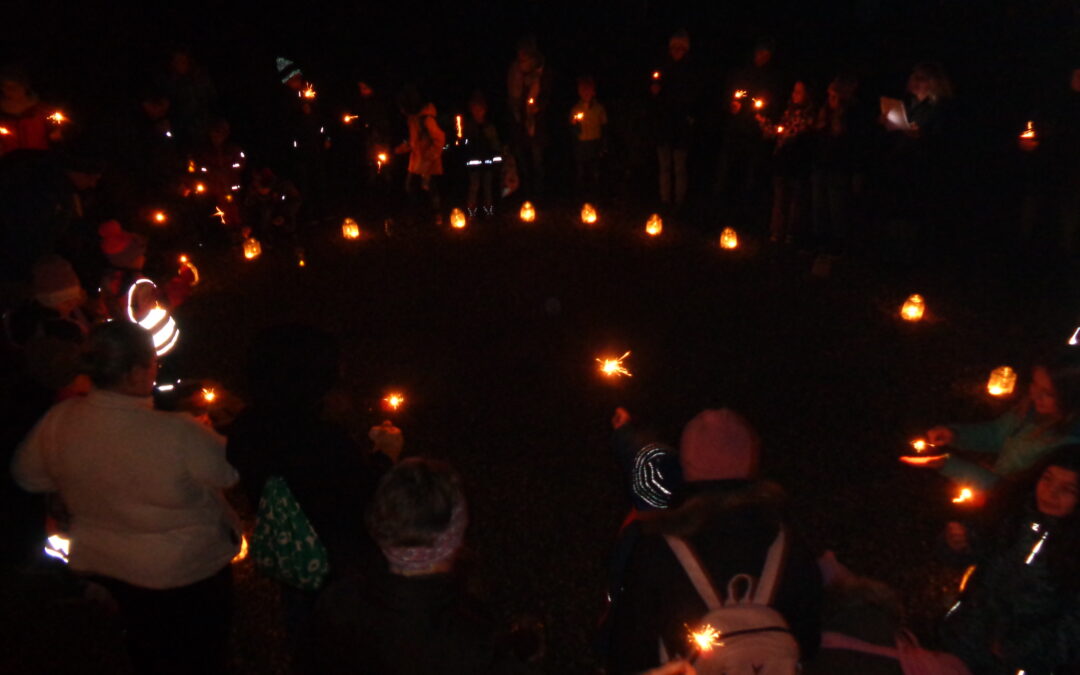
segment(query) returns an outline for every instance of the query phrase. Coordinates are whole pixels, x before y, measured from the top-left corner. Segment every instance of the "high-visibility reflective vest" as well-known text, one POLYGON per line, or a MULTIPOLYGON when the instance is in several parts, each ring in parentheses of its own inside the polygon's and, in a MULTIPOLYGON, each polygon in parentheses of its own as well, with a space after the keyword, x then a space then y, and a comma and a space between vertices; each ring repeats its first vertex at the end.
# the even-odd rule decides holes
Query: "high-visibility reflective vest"
POLYGON ((146 278, 139 278, 134 281, 127 291, 127 317, 151 333, 156 354, 160 357, 172 350, 178 341, 180 332, 176 323, 169 312, 158 300, 157 287, 152 281, 146 278))

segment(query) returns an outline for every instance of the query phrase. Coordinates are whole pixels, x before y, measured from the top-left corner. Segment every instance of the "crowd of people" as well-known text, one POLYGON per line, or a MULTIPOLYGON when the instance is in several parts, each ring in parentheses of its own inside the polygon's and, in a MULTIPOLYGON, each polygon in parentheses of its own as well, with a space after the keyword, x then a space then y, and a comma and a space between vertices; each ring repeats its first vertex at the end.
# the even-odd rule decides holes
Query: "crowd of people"
MULTIPOLYGON (((186 49, 173 52, 163 76, 145 88, 110 157, 79 143, 94 135, 37 98, 27 74, 14 67, 0 72, 0 213, 4 232, 5 338, 20 397, 8 399, 5 446, 14 482, 3 491, 12 534, 2 542, 5 565, 37 564, 46 536, 64 535, 68 568, 86 586, 107 592, 123 621, 130 658, 137 672, 226 672, 233 591, 230 563, 249 539, 257 570, 279 586, 289 649, 296 672, 420 673, 542 672, 546 646, 539 622, 500 626, 468 590, 468 496, 453 466, 405 451, 402 431, 389 422, 373 427, 365 449, 323 414, 341 365, 335 336, 302 324, 279 325, 262 332, 250 350, 248 406, 230 420, 156 408, 171 352, 184 339, 171 315, 199 281, 192 265, 166 266, 152 246, 172 236, 235 245, 249 238, 296 249, 318 224, 337 220, 344 198, 392 199, 397 179, 415 216, 441 224, 448 199, 439 177, 457 171, 469 218, 491 217, 510 200, 543 199, 553 182, 546 152, 560 126, 571 141, 574 195, 597 199, 612 192, 609 121, 621 112, 602 103, 603 82, 588 73, 576 78, 577 102, 566 111, 553 108, 554 76, 535 40, 524 39, 509 67, 505 92, 472 92, 461 115, 446 115, 413 86, 404 85, 392 103, 364 81, 342 116, 329 115, 311 78, 289 58, 276 59, 280 108, 260 154, 234 143, 230 121, 215 116, 213 80, 186 49), (154 227, 172 218, 186 223, 178 236, 154 227)), ((632 412, 619 407, 610 422, 629 515, 612 540, 607 610, 595 635, 597 659, 608 673, 778 672, 941 673, 1059 673, 1080 664, 1080 596, 1075 569, 1080 539, 1080 363, 1069 353, 1049 357, 1033 370, 1028 396, 999 420, 983 425, 934 427, 926 435, 931 445, 950 450, 935 464, 945 476, 989 496, 985 523, 950 523, 942 537, 944 555, 954 564, 975 566, 961 598, 942 620, 938 652, 922 648, 903 628, 895 595, 882 583, 856 575, 806 541, 785 517, 785 490, 765 477, 760 436, 736 410, 709 408, 687 422, 677 445, 637 430, 632 412)), ((932 238, 950 121, 951 84, 941 65, 916 65, 898 107, 867 100, 854 75, 836 74, 817 103, 812 80, 787 77, 776 67, 773 42, 760 41, 749 64, 711 92, 694 61, 688 32, 671 35, 665 60, 642 78, 641 105, 651 123, 659 210, 677 218, 685 213, 703 111, 713 110, 723 129, 712 182, 727 220, 755 223, 775 245, 818 246, 830 255, 844 252, 858 223, 873 215, 914 232, 910 243, 932 238)), ((1061 176, 1053 189, 1031 192, 1031 213, 1060 208, 1062 242, 1073 241, 1078 148, 1073 126, 1063 121, 1080 99, 1078 69, 1062 111, 1034 119, 1038 143, 1022 143, 1033 169, 1061 176)))

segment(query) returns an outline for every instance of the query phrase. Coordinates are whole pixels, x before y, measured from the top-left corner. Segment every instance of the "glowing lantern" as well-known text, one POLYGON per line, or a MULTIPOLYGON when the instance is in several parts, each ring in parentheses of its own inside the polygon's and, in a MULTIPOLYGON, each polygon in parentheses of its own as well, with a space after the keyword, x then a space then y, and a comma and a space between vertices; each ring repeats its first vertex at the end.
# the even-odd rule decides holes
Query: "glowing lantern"
POLYGON ((598 219, 598 215, 594 206, 588 203, 583 205, 581 212, 581 219, 584 224, 590 225, 596 223, 598 219))
POLYGON ((201 396, 203 400, 206 404, 212 404, 216 399, 218 395, 214 388, 202 388, 201 392, 201 396))
POLYGON ((451 211, 450 220, 451 227, 455 229, 464 229, 467 223, 465 214, 460 209, 456 208, 451 211))
POLYGON ((181 274, 186 271, 191 275, 191 286, 195 286, 198 285, 200 278, 197 268, 192 264, 189 258, 186 254, 179 255, 180 270, 177 272, 181 274))
POLYGON ((1025 129, 1019 136, 1020 139, 1029 140, 1036 140, 1036 133, 1032 121, 1028 121, 1025 129))
POLYGON ((359 116, 346 113, 343 116, 343 124, 351 124, 354 120, 358 119, 359 116))
POLYGON ((734 91, 734 100, 740 100, 746 97, 748 94, 746 90, 740 90, 742 89, 734 91))
POLYGON ((305 99, 311 100, 315 99, 317 95, 315 90, 312 84, 308 83, 305 88, 305 89, 300 92, 300 96, 305 99))
POLYGON ((626 351, 621 357, 615 358, 595 359, 600 364, 599 371, 605 376, 610 378, 622 376, 632 376, 632 374, 625 366, 623 362, 632 352, 626 351))
POLYGON ((383 406, 385 410, 395 411, 399 410, 406 400, 403 395, 396 392, 392 392, 382 399, 383 406))
POLYGON ((249 260, 253 260, 261 255, 261 243, 254 237, 249 237, 244 240, 242 245, 244 257, 249 260))
POLYGON ((987 390, 990 395, 997 397, 1007 396, 1012 394, 1015 388, 1017 377, 1016 372, 1011 368, 1007 366, 1002 366, 992 371, 989 377, 987 385, 987 390))
POLYGON ((303 248, 296 248, 297 261, 297 265, 302 268, 306 266, 306 262, 305 253, 303 248))
POLYGON ((975 501, 976 494, 972 489, 967 487, 963 487, 958 491, 957 496, 952 499, 952 502, 956 504, 969 504, 975 501))
POLYGON ((167 221, 167 214, 163 211, 157 211, 152 214, 152 219, 154 223, 161 225, 165 224, 167 221))
POLYGON ((56 111, 47 117, 47 119, 58 125, 62 124, 68 120, 61 111, 56 111))
POLYGON ((242 536, 240 549, 238 553, 232 558, 231 563, 234 564, 241 562, 247 557, 249 548, 246 536, 242 536))
POLYGON ((913 294, 906 300, 901 309, 900 314, 903 319, 907 321, 915 322, 919 321, 923 318, 925 310, 925 302, 922 296, 918 294, 913 294))
POLYGON ((764 99, 754 98, 752 100, 753 106, 755 110, 760 110, 764 108, 765 104, 764 99))
POLYGON ((729 250, 733 250, 737 248, 739 244, 737 233, 732 227, 725 227, 720 236, 720 247, 729 250))
POLYGON ((220 207, 221 206, 215 206, 215 212, 211 215, 214 217, 219 217, 222 225, 226 225, 226 215, 220 207))
POLYGON ((345 239, 352 240, 357 240, 360 236, 360 229, 358 223, 353 219, 348 217, 344 219, 342 226, 342 234, 345 239))
POLYGON ((646 233, 650 236, 656 237, 662 233, 663 227, 662 219, 660 218, 659 214, 652 214, 648 220, 645 229, 646 233))
POLYGON ((199 194, 202 194, 206 192, 206 188, 205 184, 201 183, 196 183, 195 188, 195 192, 199 194))
POLYGON ((520 211, 520 218, 523 222, 530 223, 534 222, 536 218, 536 212, 535 208, 531 202, 527 201, 522 204, 520 211))

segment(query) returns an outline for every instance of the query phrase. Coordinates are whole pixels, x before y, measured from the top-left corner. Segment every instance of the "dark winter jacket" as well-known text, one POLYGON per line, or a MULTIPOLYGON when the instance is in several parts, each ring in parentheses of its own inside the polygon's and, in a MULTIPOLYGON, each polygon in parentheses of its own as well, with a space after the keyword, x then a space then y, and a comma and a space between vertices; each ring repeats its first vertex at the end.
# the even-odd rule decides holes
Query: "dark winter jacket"
MULTIPOLYGON (((783 491, 772 483, 733 480, 688 484, 688 499, 677 509, 655 513, 642 521, 643 537, 637 542, 626 571, 623 591, 616 604, 612 622, 613 635, 609 673, 636 673, 659 664, 659 642, 662 638, 669 655, 689 653, 686 626, 695 624, 706 612, 706 607, 662 535, 674 535, 688 540, 712 580, 723 589, 730 578, 741 573, 760 576, 768 549, 780 528, 783 491)), ((794 537, 789 537, 788 553, 773 606, 785 617, 806 659, 816 652, 820 639, 822 579, 813 557, 794 537)))
POLYGON ((457 580, 449 575, 429 575, 409 577, 387 574, 375 580, 352 577, 326 587, 311 622, 308 635, 298 657, 298 672, 324 675, 362 673, 377 675, 510 675, 533 673, 533 669, 523 663, 497 637, 491 622, 461 588, 457 580))

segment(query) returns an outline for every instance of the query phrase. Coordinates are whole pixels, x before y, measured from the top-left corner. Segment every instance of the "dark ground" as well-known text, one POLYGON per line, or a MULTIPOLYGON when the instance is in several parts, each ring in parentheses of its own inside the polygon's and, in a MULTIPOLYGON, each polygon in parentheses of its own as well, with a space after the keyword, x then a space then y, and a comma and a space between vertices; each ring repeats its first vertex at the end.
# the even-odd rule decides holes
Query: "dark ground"
MULTIPOLYGON (((1062 295, 1044 292, 1033 302, 1036 286, 1003 262, 941 271, 899 272, 875 263, 843 259, 827 280, 809 276, 810 258, 747 245, 732 255, 694 232, 666 232, 659 242, 643 240, 643 218, 601 213, 601 226, 586 232, 566 213, 542 212, 535 226, 473 227, 466 231, 403 231, 388 239, 360 215, 366 238, 349 243, 330 230, 308 246, 306 268, 298 268, 289 250, 266 251, 258 261, 244 262, 235 251, 194 253, 205 281, 178 314, 183 333, 178 366, 185 376, 213 378, 241 397, 244 348, 260 327, 286 320, 307 321, 333 331, 346 347, 342 387, 355 410, 347 419, 359 436, 383 416, 371 408, 391 385, 405 392, 408 406, 394 419, 404 430, 407 452, 449 458, 464 475, 471 507, 470 538, 491 605, 503 616, 538 614, 548 626, 548 672, 585 673, 592 666, 589 645, 602 595, 605 557, 626 506, 607 444, 611 410, 620 403, 672 441, 687 419, 704 406, 729 405, 745 413, 766 441, 765 473, 789 489, 792 521, 816 548, 834 550, 851 568, 899 587, 915 631, 929 640, 957 576, 934 561, 934 540, 952 509, 945 480, 898 464, 907 439, 938 421, 988 418, 1002 408, 983 394, 986 374, 1001 363, 1023 367, 1038 341, 1066 339, 1074 313, 1062 295), (594 357, 628 351, 633 377, 611 385, 596 374, 594 357), (901 301, 913 291, 926 295, 930 318, 916 326, 895 317, 901 301)), ((63 596, 54 579, 41 575, 6 585, 0 622, 2 672, 125 672, 113 623, 99 611, 63 596)), ((286 673, 277 602, 270 587, 242 564, 238 569, 235 659, 237 673, 286 673)))

